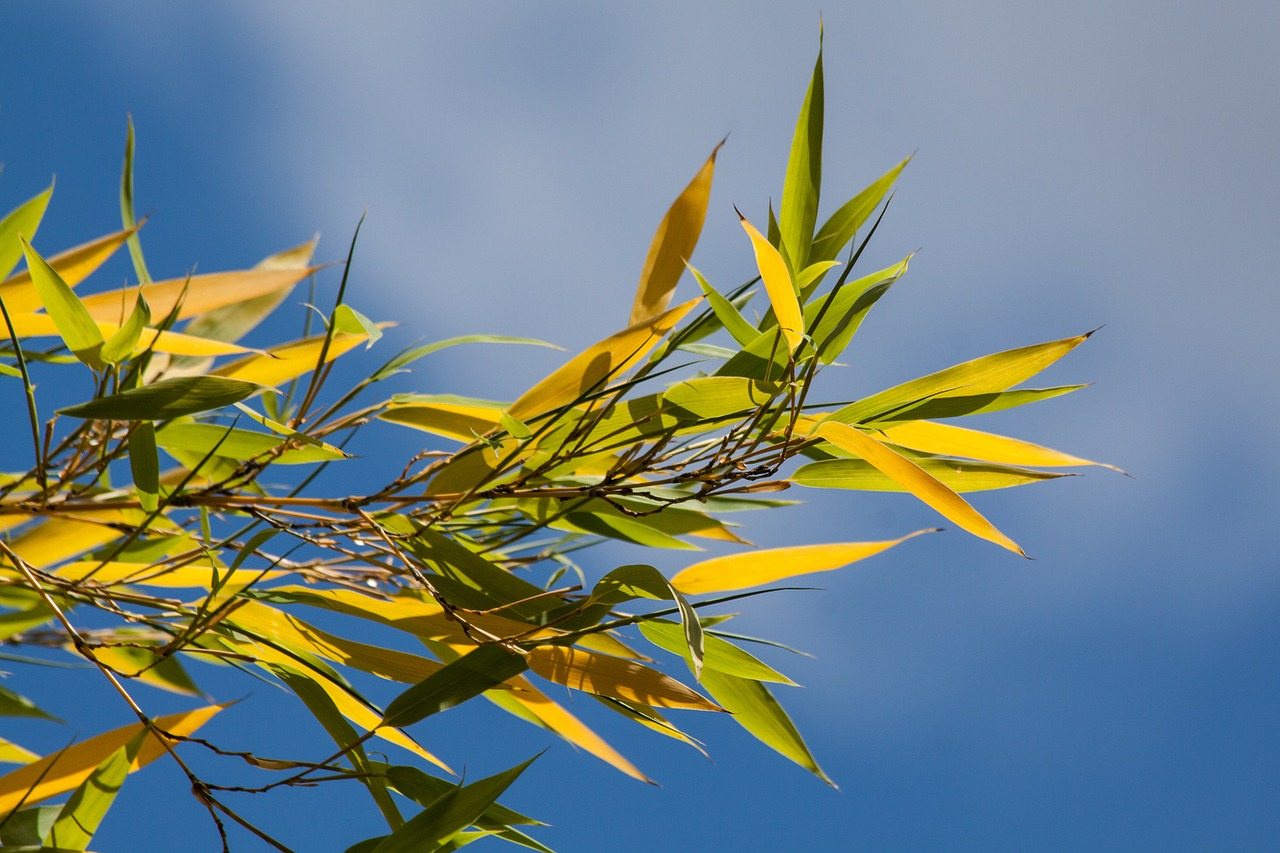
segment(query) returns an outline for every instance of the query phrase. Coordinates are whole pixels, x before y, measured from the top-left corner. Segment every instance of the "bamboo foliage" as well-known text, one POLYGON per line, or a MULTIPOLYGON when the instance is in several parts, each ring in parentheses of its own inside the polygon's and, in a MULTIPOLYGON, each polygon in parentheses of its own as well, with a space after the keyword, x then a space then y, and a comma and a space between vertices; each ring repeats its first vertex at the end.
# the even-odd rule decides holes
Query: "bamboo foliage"
MULTIPOLYGON (((720 712, 777 752, 830 783, 767 683, 795 687, 789 677, 747 651, 716 608, 808 573, 832 571, 900 545, 916 534, 755 550, 736 513, 787 505, 775 495, 793 486, 911 493, 960 528, 1019 554, 1022 550, 960 494, 1063 477, 1063 468, 1098 464, 1022 440, 956 426, 947 420, 1049 399, 1081 387, 1018 388, 1080 344, 1087 335, 994 353, 838 406, 809 399, 817 375, 847 350, 874 305, 907 270, 907 261, 876 271, 853 270, 905 160, 819 221, 824 85, 819 57, 796 128, 780 213, 763 232, 738 213, 752 251, 726 266, 746 281, 723 290, 697 269, 687 298, 669 307, 706 221, 728 226, 710 201, 718 145, 670 208, 651 243, 627 327, 602 338, 509 402, 460 395, 455 388, 412 389, 395 376, 444 347, 467 343, 544 346, 540 341, 478 335, 410 348, 372 363, 387 324, 371 322, 346 299, 353 258, 329 271, 312 263, 313 241, 241 270, 151 281, 132 208, 132 124, 125 147, 121 230, 47 256, 37 231, 54 194, 52 185, 0 220, 0 375, 19 438, 7 443, 0 476, 0 640, 44 652, 17 673, 68 655, 89 667, 66 677, 101 678, 137 722, 40 755, 0 739, 0 761, 19 765, 0 779, 0 843, 85 850, 128 774, 155 760, 177 766, 227 849, 227 825, 237 824, 278 850, 289 846, 237 812, 237 797, 358 779, 385 826, 352 850, 452 850, 483 836, 545 851, 523 828, 538 823, 496 802, 530 763, 463 785, 449 768, 466 764, 465 744, 436 740, 427 718, 482 698, 641 781, 650 776, 583 721, 608 712, 700 750, 704 746, 677 727, 685 710, 720 712), (250 715, 252 700, 236 708, 206 703, 203 684, 218 665, 283 687, 328 738, 305 755, 266 755, 225 731, 216 743, 193 734, 215 715, 250 715), (254 350, 238 342, 305 280, 339 276, 336 299, 298 339, 254 350), (644 562, 604 567, 588 547, 609 540, 641 549, 720 549, 668 577, 644 562), (96 271, 127 244, 137 282, 103 291, 96 271), (381 474, 359 458, 367 440, 406 448, 400 464, 381 474), (42 382, 65 382, 83 397, 56 410, 45 400, 42 382), (155 687, 191 705, 179 714, 154 714, 155 687), (202 768, 232 764, 243 777, 226 783, 202 768), (590 701, 566 709, 569 690, 590 701), (339 389, 351 369, 365 376, 339 389)), ((52 711, 5 685, 0 713, 55 721, 52 711)))

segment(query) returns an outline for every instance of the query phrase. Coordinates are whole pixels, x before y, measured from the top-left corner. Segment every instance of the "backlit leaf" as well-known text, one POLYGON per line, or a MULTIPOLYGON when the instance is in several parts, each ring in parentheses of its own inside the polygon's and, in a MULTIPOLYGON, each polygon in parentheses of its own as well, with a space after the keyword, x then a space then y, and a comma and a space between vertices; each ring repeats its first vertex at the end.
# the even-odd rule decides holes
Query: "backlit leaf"
POLYGON ((924 421, 913 421, 889 426, 882 430, 885 439, 896 445, 934 454, 963 457, 1001 464, 1049 467, 1090 466, 1115 467, 1077 457, 1035 444, 1007 437, 951 425, 924 421))
POLYGON ((480 646, 402 693, 388 705, 380 725, 402 728, 429 716, 462 703, 525 671, 529 667, 526 659, 497 645, 480 646))
MULTIPOLYGON (((47 207, 54 188, 52 183, 46 190, 30 199, 0 219, 0 279, 6 278, 24 255, 24 251, 21 238, 31 241, 35 236, 47 207)), ((8 297, 12 294, 7 290, 0 290, 0 296, 6 297, 6 304, 11 312, 25 310, 8 303, 8 297)))
POLYGON ((537 646, 529 654, 529 668, 543 678, 575 689, 656 707, 696 710, 719 710, 714 704, 681 683, 660 672, 632 661, 565 646, 537 646))
POLYGON ((100 330, 80 300, 55 271, 22 239, 22 246, 34 286, 45 308, 66 345, 81 362, 94 369, 100 369, 104 366, 101 356, 104 340, 100 330))
POLYGON ((301 464, 346 459, 348 455, 336 447, 312 439, 305 443, 299 438, 292 441, 284 436, 204 423, 186 422, 170 422, 157 432, 155 440, 159 447, 203 455, 209 454, 243 461, 258 458, 269 458, 273 464, 301 464), (275 454, 276 449, 289 444, 299 445, 275 454))
MULTIPOLYGON (((58 272, 68 286, 73 288, 103 264, 125 241, 134 232, 124 229, 46 258, 49 265, 58 272)), ((43 306, 32 283, 29 270, 24 270, 0 281, 0 296, 12 313, 37 312, 43 306)))
POLYGON ((47 846, 69 850, 85 850, 126 779, 131 764, 147 735, 141 734, 106 758, 74 792, 59 814, 44 840, 47 846))
POLYGON ((911 158, 908 157, 842 206, 822 225, 814 239, 809 258, 810 262, 835 259, 876 209, 911 158))
POLYGON ((804 324, 796 289, 793 284, 786 264, 778 250, 739 212, 740 223, 750 238, 760 274, 780 329, 786 341, 789 353, 793 353, 803 341, 804 324))
POLYGON ((118 364, 133 355, 144 330, 151 320, 150 311, 145 299, 139 295, 128 318, 106 342, 101 353, 103 360, 111 364, 118 364))
MULTIPOLYGON (((325 336, 321 335, 271 348, 267 354, 253 355, 218 368, 212 375, 277 387, 315 369, 325 341, 325 336)), ((333 336, 325 357, 327 364, 364 342, 366 338, 364 334, 356 335, 338 333, 333 336)))
POLYGON ((702 229, 709 200, 716 156, 724 142, 720 142, 715 148, 701 169, 667 211, 654 236, 643 267, 628 326, 644 322, 665 311, 687 262, 691 259, 702 229))
MULTIPOLYGON (((951 490, 960 493, 1013 487, 1069 475, 990 463, 944 458, 914 458, 910 460, 951 490)), ((793 483, 807 487, 889 492, 907 492, 907 488, 863 459, 831 459, 811 463, 798 469, 790 478, 793 483)))
MULTIPOLYGON (((744 650, 721 638, 709 633, 704 636, 704 667, 740 677, 795 686, 794 682, 744 650)), ((681 625, 661 619, 645 619, 638 624, 641 633, 651 642, 661 648, 687 658, 688 648, 681 625)))
POLYGON ((138 420, 162 420, 217 409, 245 399, 263 390, 262 386, 254 382, 219 376, 195 376, 160 380, 151 384, 59 410, 59 414, 80 418, 123 421, 138 420))
POLYGON ((802 270, 808 265, 820 196, 824 111, 824 80, 821 44, 811 79, 797 122, 787 165, 778 223, 781 236, 781 243, 790 262, 790 268, 796 271, 802 270))
POLYGON ((128 447, 130 467, 139 501, 145 511, 154 512, 158 506, 159 484, 159 465, 154 426, 148 419, 137 422, 130 434, 128 447))
POLYGON ((845 424, 828 421, 817 428, 815 435, 865 460, 902 485, 911 493, 968 532, 999 545, 1022 556, 1026 556, 1020 547, 996 528, 962 498, 913 462, 869 435, 845 424))

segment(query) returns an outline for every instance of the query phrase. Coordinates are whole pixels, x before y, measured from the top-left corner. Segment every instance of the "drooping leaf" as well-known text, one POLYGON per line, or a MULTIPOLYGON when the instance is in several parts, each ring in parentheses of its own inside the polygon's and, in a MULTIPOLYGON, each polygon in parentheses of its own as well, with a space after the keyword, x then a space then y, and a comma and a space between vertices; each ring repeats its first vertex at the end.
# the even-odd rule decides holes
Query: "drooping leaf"
POLYGON ((858 542, 797 546, 753 551, 716 557, 690 566, 675 575, 670 582, 686 594, 701 594, 749 588, 808 573, 834 570, 882 552, 925 531, 919 531, 899 539, 873 542, 858 542))
POLYGON ((160 380, 154 383, 59 410, 59 414, 78 418, 122 421, 161 420, 217 409, 245 399, 263 390, 263 386, 255 382, 219 376, 195 376, 160 380))
POLYGON ((691 259, 702 229, 709 201, 716 156, 723 144, 723 140, 714 149, 704 165, 667 211, 655 234, 645 261, 628 325, 633 326, 651 319, 665 311, 687 262, 691 259))
POLYGON ((739 212, 740 223, 751 240, 758 268, 780 330, 786 342, 788 353, 794 353, 803 340, 805 328, 797 293, 790 276, 787 265, 779 251, 739 212))
POLYGON ((843 423, 829 421, 816 428, 815 435, 863 459, 902 485, 915 496, 966 531, 1025 557, 1025 552, 957 494, 913 462, 871 436, 843 423))
POLYGON ((529 667, 526 658, 497 645, 480 646, 402 693, 386 707, 381 725, 400 728, 410 725, 426 717, 457 705, 525 671, 529 667))
MULTIPOLYGON (((704 635, 704 667, 740 677, 795 686, 794 682, 741 648, 710 633, 704 635)), ((648 619, 640 622, 638 626, 642 634, 656 646, 688 658, 688 648, 681 625, 661 619, 648 619)))
POLYGON ((129 445, 129 462, 138 498, 144 510, 152 513, 158 508, 159 485, 159 465, 154 426, 148 419, 137 422, 130 434, 129 445))
POLYGON ((144 732, 106 758, 73 793, 44 838, 45 846, 69 850, 85 850, 124 783, 130 767, 147 736, 144 732))
POLYGON ((731 713, 735 721, 763 743, 816 775, 834 787, 834 783, 819 766, 793 723, 769 690, 760 682, 708 669, 704 672, 703 685, 722 707, 731 713))
MULTIPOLYGON (((72 790, 92 774, 99 764, 146 729, 142 723, 135 723, 101 734, 24 766, 0 778, 0 813, 8 813, 21 802, 32 804, 72 790)), ((156 728, 177 736, 190 735, 225 706, 213 705, 154 719, 156 728)), ((130 766, 130 772, 148 764, 167 751, 157 735, 148 735, 130 766)))
POLYGON ((82 302, 60 277, 30 246, 24 239, 20 238, 33 284, 45 308, 66 345, 81 362, 94 369, 101 369, 104 365, 101 356, 104 340, 101 332, 82 302))

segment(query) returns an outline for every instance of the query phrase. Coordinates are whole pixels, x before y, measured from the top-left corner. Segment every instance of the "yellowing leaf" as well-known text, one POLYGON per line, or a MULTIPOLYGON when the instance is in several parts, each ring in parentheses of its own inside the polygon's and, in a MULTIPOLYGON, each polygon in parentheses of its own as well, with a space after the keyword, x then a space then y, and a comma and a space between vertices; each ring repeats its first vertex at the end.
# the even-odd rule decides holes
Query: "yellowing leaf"
POLYGON ((902 485, 911 493, 968 532, 1026 557, 1020 547, 996 528, 961 497, 913 462, 870 436, 848 425, 828 421, 817 428, 814 434, 865 460, 902 485))
POLYGON ((479 401, 463 401, 447 396, 424 396, 403 397, 391 402, 383 413, 379 415, 380 419, 412 427, 434 434, 470 443, 478 435, 484 435, 497 426, 504 410, 501 404, 486 404, 479 401))
MULTIPOLYGON (((219 368, 212 374, 276 387, 315 369, 326 338, 321 335, 273 348, 267 354, 253 355, 219 368)), ((364 342, 368 336, 361 334, 347 334, 339 333, 334 335, 326 354, 326 363, 334 360, 364 342)))
POLYGON ((534 648, 529 655, 529 668, 545 679, 579 690, 651 706, 692 710, 720 710, 714 703, 669 676, 633 661, 608 656, 570 647, 545 645, 534 648))
MULTIPOLYGON (((111 541, 121 536, 121 531, 115 525, 137 525, 145 519, 145 513, 133 510, 106 509, 80 512, 52 517, 23 532, 10 543, 13 550, 26 561, 37 568, 45 568, 111 541)), ((165 522, 161 522, 160 528, 172 526, 165 522)))
MULTIPOLYGON (((151 308, 153 316, 166 317, 181 303, 177 316, 178 320, 195 317, 216 309, 287 289, 318 269, 314 267, 287 268, 267 268, 198 275, 143 285, 140 289, 151 308)), ((131 309, 139 287, 94 294, 83 299, 84 305, 96 321, 118 322, 131 309)))
POLYGON ((640 279, 629 323, 631 327, 654 317, 666 309, 687 262, 691 259, 703 226, 709 200, 716 156, 724 141, 715 148, 699 172, 670 207, 656 232, 647 255, 640 279))
MULTIPOLYGON (((21 803, 30 805, 72 790, 91 774, 101 762, 145 730, 143 723, 135 723, 96 736, 20 768, 0 778, 0 814, 8 814, 21 803)), ((219 704, 154 719, 155 727, 176 736, 190 735, 224 707, 219 704)), ((148 764, 167 751, 157 734, 145 740, 130 768, 131 772, 148 764)))
POLYGON ((822 544, 762 550, 722 556, 691 565, 672 578, 671 584, 685 594, 716 593, 762 585, 808 573, 834 570, 882 552, 926 531, 918 531, 907 536, 885 541, 822 544))
POLYGON ((803 340, 804 322, 796 290, 792 282, 786 263, 776 248, 739 212, 740 222, 750 239, 753 247, 758 268, 773 310, 790 352, 794 353, 803 340))
POLYGON ((26 763, 39 759, 38 754, 32 752, 6 739, 0 738, 0 763, 26 763))
MULTIPOLYGON (((62 278, 69 287, 74 287, 104 263, 124 243, 134 230, 123 230, 73 248, 47 258, 47 262, 62 278)), ((42 304, 32 283, 29 270, 24 270, 0 282, 0 296, 11 313, 38 312, 42 304)))
POLYGON ((891 426, 883 430, 884 437, 891 443, 911 449, 935 454, 953 456, 1011 465, 1024 465, 1046 467, 1061 467, 1093 465, 1120 470, 1113 466, 1095 462, 1031 443, 1007 437, 940 423, 925 421, 910 421, 891 426))
POLYGON ((698 297, 649 319, 636 324, 588 348, 522 395, 508 410, 511 416, 527 423, 537 416, 573 403, 583 397, 602 390, 612 381, 637 364, 703 297, 698 297))
POLYGON ((215 569, 207 564, 193 564, 176 567, 143 563, 115 561, 104 562, 88 560, 68 563, 58 568, 55 574, 66 579, 75 580, 88 578, 101 585, 128 584, 167 588, 211 588, 215 581, 215 573, 224 593, 239 591, 248 584, 261 580, 270 580, 289 574, 283 571, 263 571, 255 569, 215 569))

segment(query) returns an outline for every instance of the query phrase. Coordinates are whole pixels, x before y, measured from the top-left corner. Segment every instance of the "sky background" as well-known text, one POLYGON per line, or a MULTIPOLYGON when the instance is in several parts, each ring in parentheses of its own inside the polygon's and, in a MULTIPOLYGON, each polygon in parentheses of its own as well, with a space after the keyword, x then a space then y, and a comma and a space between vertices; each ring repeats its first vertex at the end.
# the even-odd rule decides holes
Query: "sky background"
MULTIPOLYGON (((752 260, 731 204, 758 222, 779 193, 788 148, 825 19, 826 77, 825 212, 915 150, 866 262, 871 270, 919 249, 908 276, 876 307, 831 386, 850 398, 986 353, 1106 327, 1047 374, 1045 384, 1096 383, 1086 390, 977 424, 1125 468, 976 498, 975 504, 1035 557, 1030 563, 956 531, 924 538, 820 581, 827 591, 756 600, 743 626, 813 652, 816 658, 770 659, 807 688, 782 697, 838 793, 718 719, 688 721, 715 760, 589 717, 663 786, 644 787, 548 736, 483 709, 446 715, 419 734, 481 777, 552 746, 503 801, 557 824, 537 836, 558 850, 1273 849, 1280 843, 1280 584, 1273 533, 1278 513, 1276 322, 1280 180, 1280 6, 1270 2, 890 3, 360 3, 91 4, 10 1, 0 9, 7 42, 0 55, 0 207, 11 208, 58 179, 38 246, 57 250, 118 228, 117 190, 126 114, 137 123, 136 193, 150 269, 158 277, 242 267, 320 233, 320 259, 343 258, 356 220, 369 209, 352 272, 352 302, 371 317, 399 321, 380 358, 408 342, 475 332, 535 336, 578 349, 624 325, 647 246, 667 206, 725 134, 706 228, 694 262, 722 288, 750 278, 752 260)), ((890 538, 938 521, 906 496, 804 493, 805 506, 749 519, 743 534, 761 545, 890 538)), ((168 772, 158 764, 111 816, 94 849, 216 849, 206 817, 179 796, 159 797, 168 772)), ((468 348, 422 363, 403 389, 510 399, 559 363, 554 352, 468 348)), ((252 805, 298 850, 339 850, 376 829, 374 811, 350 789, 252 805)), ((225 735, 256 720, 260 735, 318 743, 323 735, 265 688, 217 721, 225 735)), ((41 704, 70 717, 88 698, 32 692, 41 704)))

